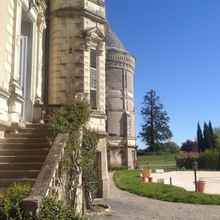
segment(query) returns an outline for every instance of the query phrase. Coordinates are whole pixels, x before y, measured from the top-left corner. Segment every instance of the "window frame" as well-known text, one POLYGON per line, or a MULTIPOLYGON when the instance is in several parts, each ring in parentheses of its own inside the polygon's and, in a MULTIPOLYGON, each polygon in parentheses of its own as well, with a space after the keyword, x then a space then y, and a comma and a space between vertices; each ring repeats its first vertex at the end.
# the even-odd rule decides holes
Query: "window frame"
POLYGON ((92 48, 91 50, 90 48, 90 103, 91 107, 93 110, 97 109, 98 100, 97 99, 97 67, 97 50, 92 48))

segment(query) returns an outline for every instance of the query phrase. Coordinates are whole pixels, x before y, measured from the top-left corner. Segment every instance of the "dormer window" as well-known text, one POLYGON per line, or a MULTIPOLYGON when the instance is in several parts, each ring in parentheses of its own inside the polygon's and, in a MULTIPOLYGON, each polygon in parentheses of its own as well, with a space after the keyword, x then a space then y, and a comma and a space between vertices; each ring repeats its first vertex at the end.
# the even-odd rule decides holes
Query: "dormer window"
POLYGON ((90 104, 92 109, 97 109, 97 51, 93 49, 91 49, 90 52, 90 104))

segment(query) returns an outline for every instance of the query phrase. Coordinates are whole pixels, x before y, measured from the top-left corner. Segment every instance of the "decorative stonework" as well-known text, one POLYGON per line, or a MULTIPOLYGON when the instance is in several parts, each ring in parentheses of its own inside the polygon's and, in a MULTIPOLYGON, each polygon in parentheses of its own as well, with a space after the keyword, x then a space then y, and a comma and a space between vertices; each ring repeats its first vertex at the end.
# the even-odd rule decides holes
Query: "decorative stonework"
POLYGON ((88 51, 94 44, 97 45, 98 51, 100 56, 102 54, 103 50, 102 51, 103 45, 103 41, 104 43, 105 38, 104 34, 101 32, 97 26, 94 27, 89 29, 88 29, 84 31, 83 30, 82 36, 85 42, 83 43, 85 44, 84 49, 88 51))
POLYGON ((46 28, 46 23, 45 14, 42 8, 40 8, 40 10, 38 14, 37 21, 38 30, 41 32, 43 32, 46 28))

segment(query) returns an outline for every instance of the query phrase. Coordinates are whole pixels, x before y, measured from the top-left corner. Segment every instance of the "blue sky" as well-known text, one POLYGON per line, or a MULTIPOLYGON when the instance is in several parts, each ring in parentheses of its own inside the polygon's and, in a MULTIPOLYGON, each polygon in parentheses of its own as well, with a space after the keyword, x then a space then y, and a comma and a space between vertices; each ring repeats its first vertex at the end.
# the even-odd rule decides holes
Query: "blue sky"
POLYGON ((174 135, 173 140, 179 144, 187 139, 194 138, 196 133, 197 121, 211 120, 214 126, 220 126, 220 12, 220 0, 160 0, 106 0, 107 8, 107 17, 113 29, 121 39, 125 45, 135 56, 137 60, 136 66, 135 85, 135 91, 137 122, 137 131, 140 131, 141 123, 140 109, 144 94, 152 88, 156 90, 171 118, 171 128, 174 135))

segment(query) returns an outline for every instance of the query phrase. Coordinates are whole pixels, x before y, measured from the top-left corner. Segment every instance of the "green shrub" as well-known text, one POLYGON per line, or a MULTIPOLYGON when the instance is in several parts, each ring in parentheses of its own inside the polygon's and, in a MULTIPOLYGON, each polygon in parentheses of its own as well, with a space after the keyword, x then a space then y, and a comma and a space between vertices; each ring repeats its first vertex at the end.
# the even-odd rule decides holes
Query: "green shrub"
POLYGON ((24 216, 24 211, 22 205, 23 199, 27 197, 29 194, 31 190, 31 184, 27 183, 15 183, 4 191, 5 192, 0 193, 0 219, 3 220, 82 220, 82 218, 76 215, 74 209, 70 207, 64 205, 62 202, 58 201, 54 198, 46 198, 43 202, 40 211, 37 216, 24 216))
POLYGON ((191 154, 181 153, 183 154, 178 154, 180 155, 176 156, 176 165, 177 169, 193 169, 193 164, 197 159, 198 161, 198 154, 191 154))
POLYGON ((48 198, 44 199, 42 206, 38 215, 35 219, 38 220, 82 220, 82 218, 78 216, 76 216, 74 209, 70 207, 66 206, 60 201, 58 201, 54 198, 48 198))
POLYGON ((198 168, 201 170, 219 170, 220 168, 220 152, 217 150, 206 150, 205 152, 198 154, 186 154, 181 154, 176 157, 176 165, 178 169, 193 169, 193 162, 196 161, 198 162, 198 168))
POLYGON ((22 207, 22 203, 23 199, 27 197, 29 194, 31 190, 31 184, 27 183, 15 183, 3 192, 0 197, 0 215, 1 219, 8 219, 19 220, 23 220, 23 215, 24 213, 22 207))
POLYGON ((198 161, 199 169, 212 170, 219 170, 220 166, 220 153, 218 151, 214 150, 208 150, 203 153, 201 153, 198 159, 198 161))

